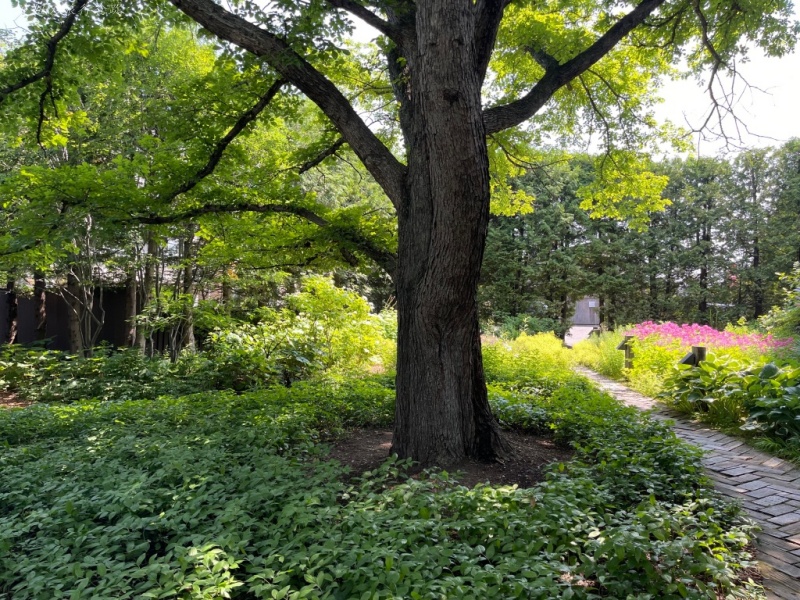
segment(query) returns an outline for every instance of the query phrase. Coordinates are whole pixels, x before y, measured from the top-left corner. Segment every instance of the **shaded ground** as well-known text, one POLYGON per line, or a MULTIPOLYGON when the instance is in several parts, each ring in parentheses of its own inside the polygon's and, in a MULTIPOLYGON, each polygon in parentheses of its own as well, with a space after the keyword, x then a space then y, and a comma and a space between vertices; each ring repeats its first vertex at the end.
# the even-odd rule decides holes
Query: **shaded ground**
POLYGON ((0 409, 5 408, 9 408, 24 407, 32 404, 31 402, 22 400, 17 397, 13 392, 0 391, 0 409))
MULTIPOLYGON (((449 469, 450 473, 459 473, 458 482, 470 488, 479 483, 489 482, 494 485, 517 485, 522 488, 530 487, 544 478, 544 469, 550 462, 563 462, 569 460, 573 454, 572 450, 557 446, 550 438, 509 431, 503 433, 514 452, 513 456, 503 464, 497 463, 484 463, 471 460, 467 460, 449 469)), ((384 429, 358 429, 353 431, 333 446, 330 457, 351 468, 351 475, 357 475, 376 468, 388 457, 391 444, 392 432, 384 429)))

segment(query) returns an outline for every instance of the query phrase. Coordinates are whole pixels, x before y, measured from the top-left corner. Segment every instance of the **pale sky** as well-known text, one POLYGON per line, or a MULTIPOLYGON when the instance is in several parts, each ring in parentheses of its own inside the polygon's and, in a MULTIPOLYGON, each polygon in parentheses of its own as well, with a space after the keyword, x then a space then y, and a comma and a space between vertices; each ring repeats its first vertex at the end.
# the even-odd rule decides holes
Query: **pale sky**
MULTIPOLYGON (((760 52, 752 51, 749 62, 736 66, 741 77, 734 89, 736 97, 735 114, 742 123, 738 125, 730 118, 725 123, 726 133, 735 137, 742 136, 742 142, 736 142, 745 147, 777 145, 793 137, 800 137, 800 112, 797 107, 797 100, 800 96, 800 55, 797 51, 793 54, 779 59, 764 57, 760 52)), ((694 81, 668 82, 660 92, 665 101, 657 110, 657 116, 662 119, 668 119, 679 125, 696 127, 703 123, 710 107, 710 100, 707 92, 694 81)), ((10 0, 0 0, 0 28, 25 27, 25 20, 20 15, 20 11, 12 7, 10 0)), ((702 156, 714 155, 725 149, 723 143, 704 140, 699 136, 695 136, 695 148, 702 156)), ((800 19, 800 11, 795 9, 795 18, 800 19)))

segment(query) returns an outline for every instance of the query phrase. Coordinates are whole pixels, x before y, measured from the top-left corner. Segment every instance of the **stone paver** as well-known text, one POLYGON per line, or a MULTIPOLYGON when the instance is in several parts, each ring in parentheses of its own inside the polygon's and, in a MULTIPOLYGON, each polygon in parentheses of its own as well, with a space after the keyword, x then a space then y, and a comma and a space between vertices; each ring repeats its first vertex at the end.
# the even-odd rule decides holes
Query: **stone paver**
POLYGON ((652 399, 631 390, 622 384, 581 367, 576 370, 593 381, 602 389, 628 405, 651 412, 654 418, 673 421, 673 429, 680 438, 705 450, 703 464, 716 487, 721 493, 738 501, 749 516, 764 529, 758 536, 758 557, 768 599, 800 600, 800 471, 789 462, 748 447, 735 438, 687 420, 682 416, 659 405, 652 399))

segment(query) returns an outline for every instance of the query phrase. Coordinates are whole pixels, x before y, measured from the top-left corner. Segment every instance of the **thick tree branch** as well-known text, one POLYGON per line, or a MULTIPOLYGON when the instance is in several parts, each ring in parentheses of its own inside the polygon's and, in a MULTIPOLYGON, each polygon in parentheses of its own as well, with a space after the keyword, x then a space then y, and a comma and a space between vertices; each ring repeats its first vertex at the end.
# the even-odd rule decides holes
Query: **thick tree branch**
POLYGON ((196 174, 163 199, 164 203, 169 203, 180 195, 191 190, 214 171, 227 148, 235 139, 269 104, 278 92, 288 82, 279 79, 272 84, 265 94, 261 96, 256 104, 243 114, 239 118, 234 125, 222 139, 218 141, 208 161, 196 174))
MULTIPOLYGON (((58 30, 46 43, 46 55, 44 64, 40 70, 25 78, 15 83, 0 89, 0 105, 12 93, 43 79, 49 79, 51 75, 58 45, 68 34, 72 28, 78 16, 85 6, 88 4, 89 0, 75 0, 58 30)), ((52 87, 48 81, 48 90, 52 87)))
POLYGON ((210 0, 170 0, 176 7, 215 35, 263 58, 284 78, 294 85, 318 106, 334 124, 368 170, 396 206, 401 202, 404 192, 404 184, 406 169, 368 127, 337 87, 290 47, 287 42, 273 34, 224 9, 210 0))
POLYGON ((588 48, 562 65, 555 65, 548 69, 540 81, 523 97, 506 105, 494 107, 486 110, 484 116, 487 133, 491 134, 517 125, 536 114, 555 93, 559 89, 583 73, 602 58, 623 38, 646 19, 646 18, 666 0, 643 0, 635 9, 620 19, 602 36, 588 48))
POLYGON ((344 253, 352 252, 352 248, 360 251, 385 270, 390 276, 394 276, 396 264, 396 255, 376 245, 373 241, 354 229, 340 227, 309 209, 304 207, 280 204, 264 204, 240 203, 228 205, 207 205, 168 215, 134 216, 133 220, 143 224, 155 225, 176 223, 196 218, 204 215, 239 212, 251 212, 265 214, 288 214, 296 216, 327 230, 333 231, 333 235, 341 240, 345 245, 344 253))
POLYGON ((397 44, 402 44, 402 32, 391 24, 354 0, 326 0, 328 4, 336 8, 344 10, 357 17, 383 34, 397 44))
POLYGON ((505 8, 510 0, 477 0, 474 7, 478 14, 475 33, 475 46, 477 50, 477 69, 482 81, 486 74, 491 55, 495 45, 496 37, 505 8))

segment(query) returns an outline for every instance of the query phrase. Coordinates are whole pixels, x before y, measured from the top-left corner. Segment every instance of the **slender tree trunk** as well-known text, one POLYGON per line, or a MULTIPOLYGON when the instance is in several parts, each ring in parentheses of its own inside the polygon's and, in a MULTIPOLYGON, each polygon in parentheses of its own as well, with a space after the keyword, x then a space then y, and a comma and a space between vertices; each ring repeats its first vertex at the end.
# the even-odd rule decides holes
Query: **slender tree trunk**
POLYGON ((753 317, 755 319, 764 314, 765 308, 765 297, 764 282, 760 272, 760 251, 759 238, 756 234, 753 241, 753 251, 752 268, 754 276, 753 309, 754 312, 753 317))
POLYGON ((711 246, 711 234, 709 225, 703 225, 702 234, 701 262, 699 278, 699 284, 701 292, 700 301, 698 307, 700 315, 699 321, 703 324, 709 324, 708 305, 709 273, 709 266, 711 246))
POLYGON ((221 289, 221 300, 226 310, 230 310, 230 305, 232 298, 232 287, 231 283, 232 267, 227 267, 224 271, 221 289))
POLYGON ((648 273, 648 285, 649 315, 649 319, 659 319, 658 300, 658 285, 656 269, 656 247, 650 245, 647 259, 648 273))
POLYGON ((572 303, 567 295, 563 294, 560 299, 561 308, 560 309, 560 313, 561 333, 559 337, 564 340, 566 333, 570 329, 570 325, 569 321, 571 314, 570 308, 572 303))
POLYGON ((5 342, 12 345, 16 341, 18 329, 18 296, 16 292, 16 284, 13 279, 9 279, 7 283, 6 293, 7 309, 7 330, 5 342))
MULTIPOLYGON (((148 306, 152 298, 152 294, 155 278, 155 268, 157 263, 159 250, 157 241, 155 236, 152 232, 148 232, 147 243, 147 248, 142 278, 138 294, 138 309, 140 313, 148 306)), ((145 335, 145 327, 141 326, 136 328, 136 345, 144 355, 147 353, 147 338, 145 335)), ((152 347, 149 355, 153 354, 152 347)))
POLYGON ((184 316, 182 330, 181 349, 187 349, 193 352, 196 348, 196 342, 194 332, 194 309, 193 302, 194 298, 193 255, 193 233, 183 240, 183 260, 185 261, 183 269, 182 288, 182 292, 186 299, 186 304, 184 308, 184 316))
POLYGON ((45 340, 47 331, 46 282, 44 273, 37 271, 34 274, 34 287, 33 291, 36 319, 36 330, 35 339, 38 341, 45 340))
POLYGON ((135 347, 137 344, 137 333, 136 318, 138 314, 137 305, 138 288, 137 285, 136 268, 134 267, 128 273, 125 283, 125 316, 126 332, 124 345, 128 347, 135 347))
POLYGON ((69 349, 70 353, 80 356, 84 356, 84 344, 82 328, 82 317, 84 308, 81 300, 82 292, 80 283, 74 274, 70 272, 67 278, 67 290, 66 299, 68 306, 68 335, 69 349))
POLYGON ((489 168, 482 116, 479 74, 463 69, 463 65, 475 63, 473 40, 474 17, 471 3, 418 3, 416 17, 416 47, 406 56, 410 81, 401 104, 401 119, 408 153, 407 193, 399 209, 399 265, 396 280, 398 299, 398 360, 396 416, 392 452, 424 464, 451 465, 469 456, 489 460, 498 459, 508 452, 489 407, 483 369, 477 306, 477 286, 489 219, 489 168))

